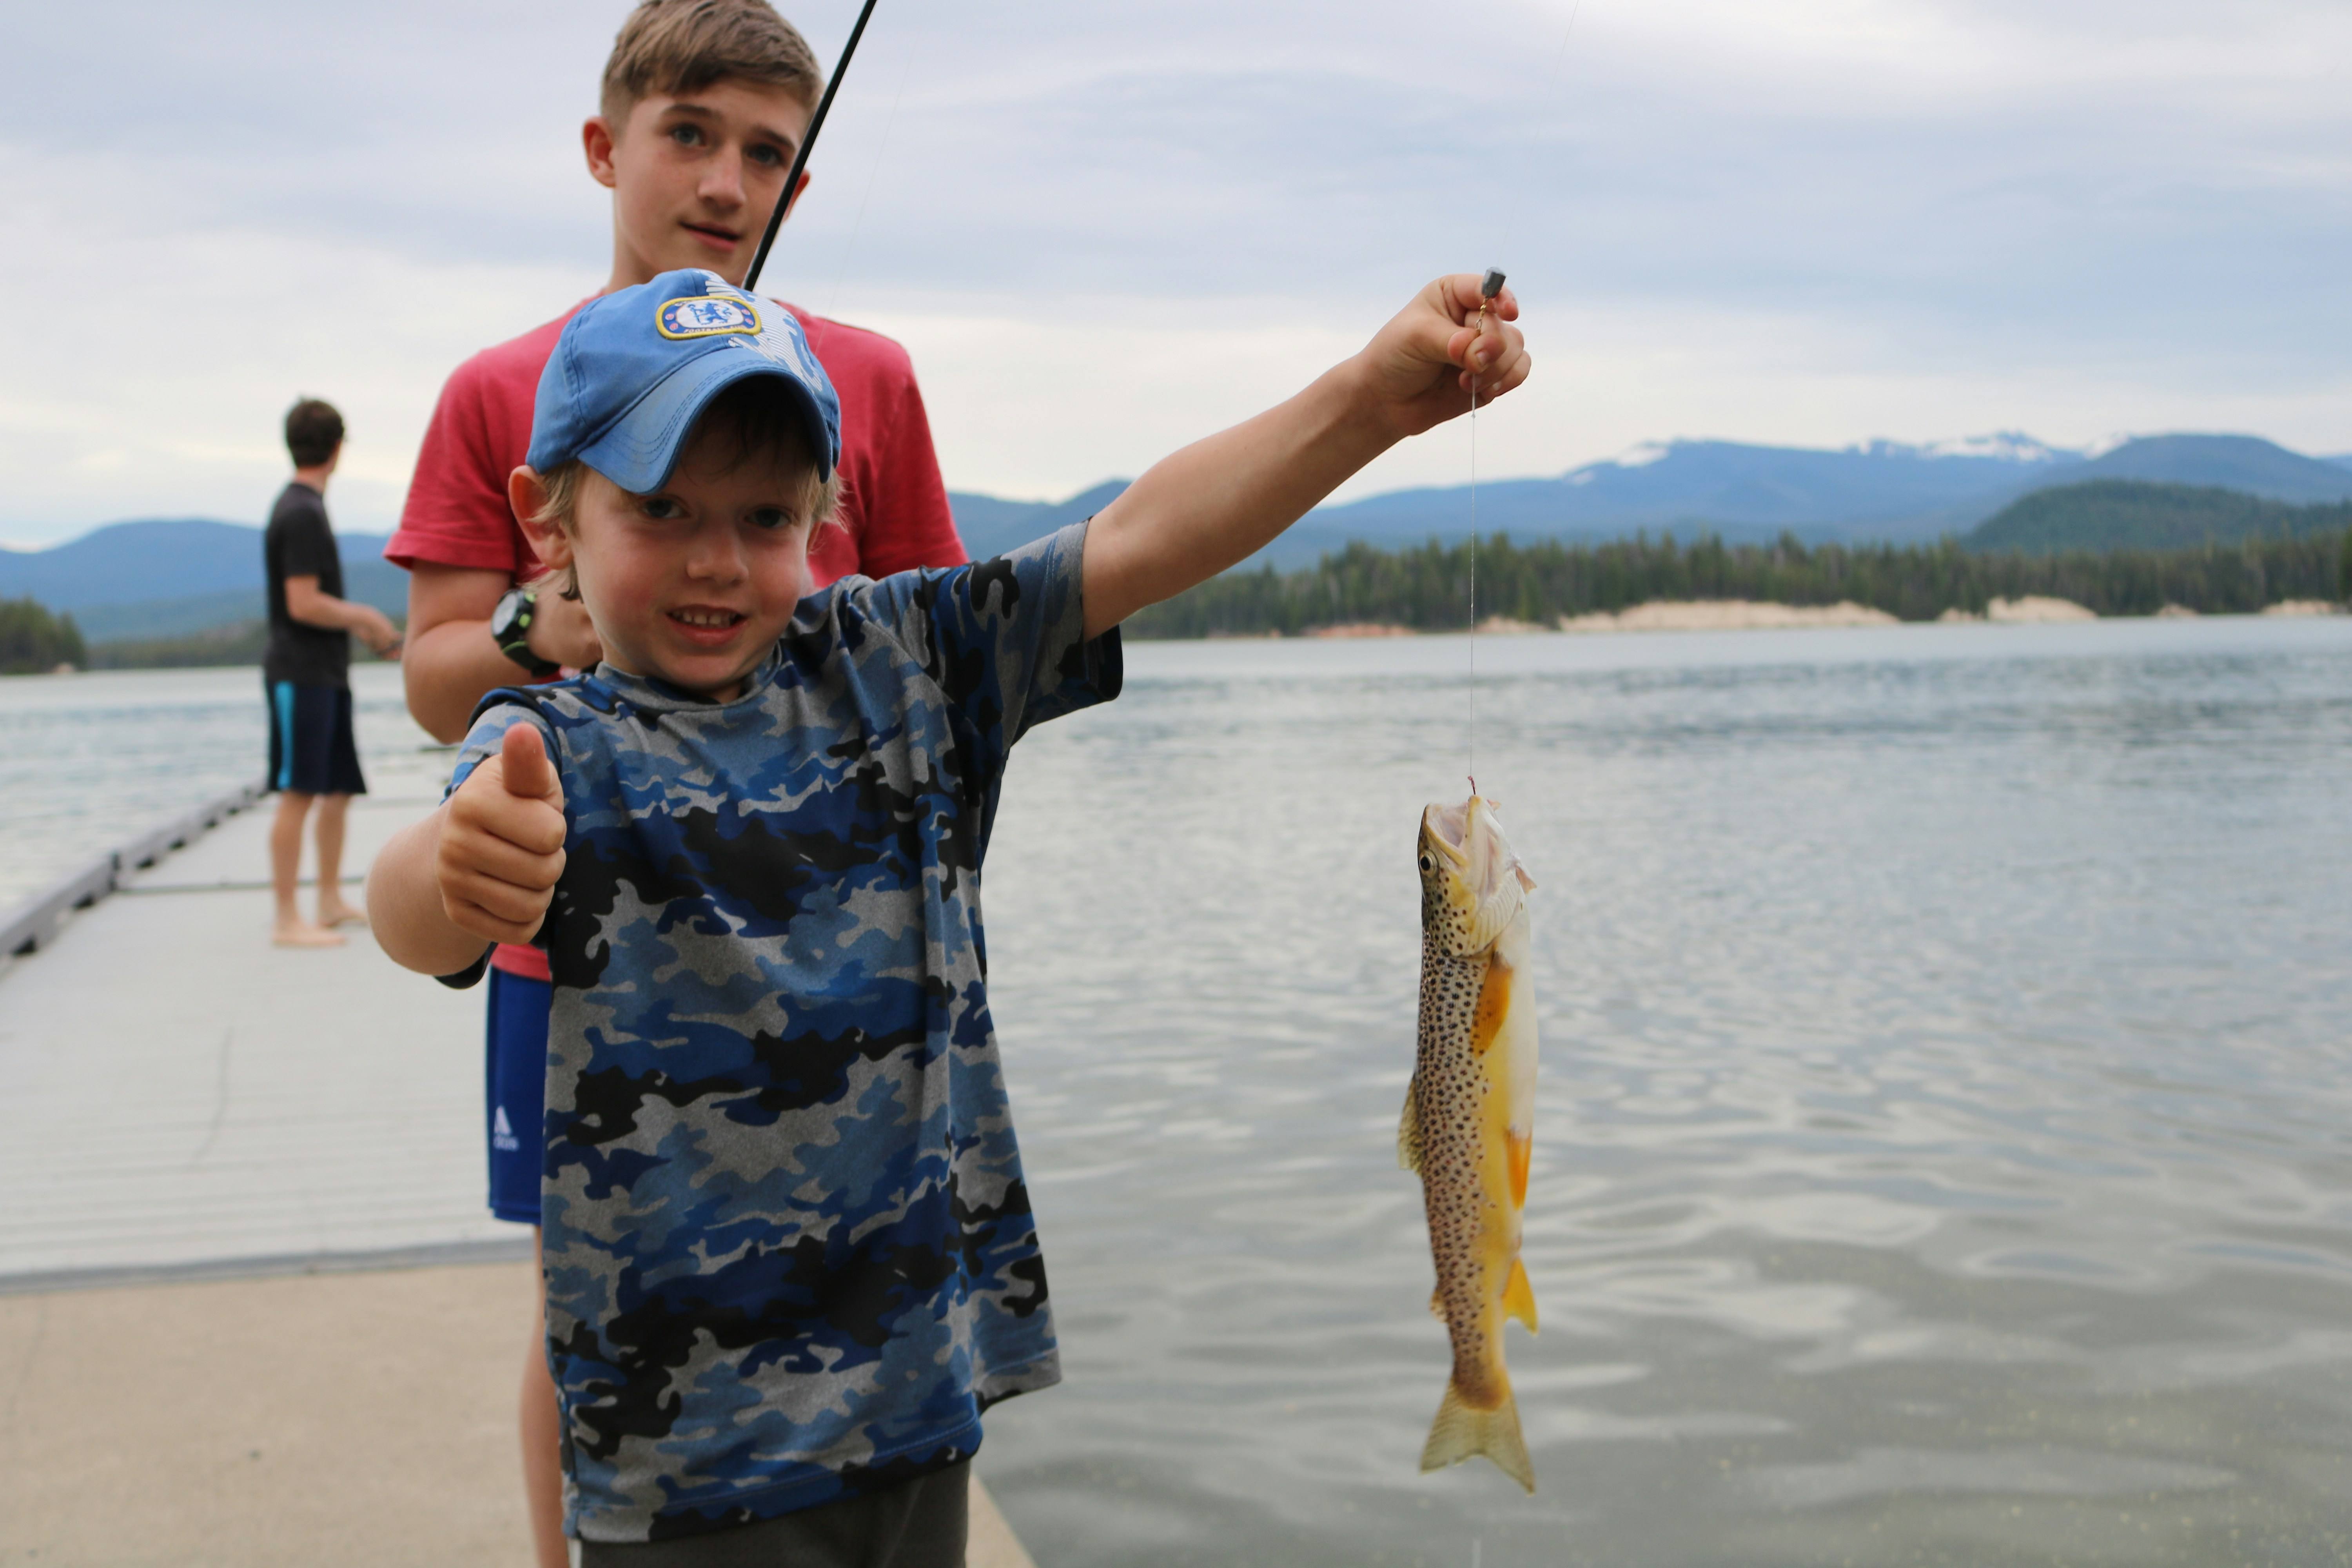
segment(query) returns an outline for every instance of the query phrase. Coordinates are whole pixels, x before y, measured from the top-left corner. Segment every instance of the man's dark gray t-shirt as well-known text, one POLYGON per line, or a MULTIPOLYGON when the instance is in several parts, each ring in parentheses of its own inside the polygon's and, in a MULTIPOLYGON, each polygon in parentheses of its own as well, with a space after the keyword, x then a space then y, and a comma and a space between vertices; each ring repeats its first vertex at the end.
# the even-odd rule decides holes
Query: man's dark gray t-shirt
POLYGON ((320 492, 299 481, 289 483, 275 504, 264 538, 268 626, 264 665, 265 679, 268 683, 289 682, 299 686, 339 688, 347 686, 351 639, 345 630, 308 626, 293 619, 288 611, 285 582, 289 576, 315 576, 321 594, 339 598, 344 595, 339 552, 320 492))

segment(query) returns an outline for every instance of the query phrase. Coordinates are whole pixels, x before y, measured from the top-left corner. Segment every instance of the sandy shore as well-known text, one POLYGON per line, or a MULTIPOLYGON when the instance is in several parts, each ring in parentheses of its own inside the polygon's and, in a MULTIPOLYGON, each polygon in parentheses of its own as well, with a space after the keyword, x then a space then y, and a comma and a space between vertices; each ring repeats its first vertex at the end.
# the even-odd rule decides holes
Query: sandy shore
POLYGON ((1396 624, 1358 622, 1307 628, 1302 635, 1309 638, 1339 639, 1377 638, 1417 636, 1412 627, 1396 624))
MULTIPOLYGON (((521 1502, 514 1405, 533 1276, 528 1263, 500 1263, 0 1296, 0 1562, 193 1568, 404 1568, 416 1563, 527 1565, 532 1561, 521 1502)), ((991 1500, 975 1492, 971 1568, 1034 1568, 991 1500)))
POLYGON ((1652 601, 1614 614, 1604 612, 1559 618, 1559 630, 1580 634, 1620 632, 1801 628, 1890 626, 1898 624, 1896 616, 1848 601, 1827 606, 1796 606, 1769 602, 1725 600, 1717 601, 1652 601))
MULTIPOLYGON (((1482 636, 1541 634, 1553 630, 1574 634, 1889 626, 1902 624, 1894 615, 1848 600, 1821 607, 1743 600, 1652 601, 1621 611, 1560 616, 1553 627, 1498 616, 1487 616, 1476 628, 1482 636)), ((2082 605, 2052 595, 1991 599, 1982 616, 1953 607, 1936 617, 1939 623, 2034 625, 2091 621, 2101 617, 2082 605)), ((1414 628, 1390 623, 1348 623, 1308 629, 1298 635, 1312 638, 1348 639, 1414 636, 1414 628)), ((2269 605, 2260 613, 2271 616, 2322 616, 2340 613, 2337 605, 2321 600, 2297 600, 2269 605)), ((2168 604, 2157 613, 2158 617, 2194 617, 2198 612, 2168 604)))

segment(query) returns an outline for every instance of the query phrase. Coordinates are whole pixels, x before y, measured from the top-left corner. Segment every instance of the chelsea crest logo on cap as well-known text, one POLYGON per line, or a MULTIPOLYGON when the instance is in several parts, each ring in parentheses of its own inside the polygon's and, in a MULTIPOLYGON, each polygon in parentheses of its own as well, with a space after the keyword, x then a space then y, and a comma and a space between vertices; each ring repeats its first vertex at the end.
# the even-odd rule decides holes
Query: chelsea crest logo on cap
POLYGON ((679 340, 735 333, 758 334, 762 328, 755 307, 745 299, 723 296, 672 298, 658 307, 656 323, 657 331, 666 338, 679 340))

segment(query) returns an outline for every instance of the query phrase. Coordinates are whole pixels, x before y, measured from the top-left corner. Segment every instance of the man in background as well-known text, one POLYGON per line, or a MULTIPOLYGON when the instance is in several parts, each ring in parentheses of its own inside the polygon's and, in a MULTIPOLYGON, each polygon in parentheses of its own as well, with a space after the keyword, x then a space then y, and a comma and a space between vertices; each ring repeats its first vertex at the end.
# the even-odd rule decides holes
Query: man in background
POLYGON ((366 790, 356 751, 348 675, 350 633, 356 632, 383 657, 396 658, 400 636, 389 618, 373 606, 345 600, 339 552, 323 503, 324 490, 339 459, 345 429, 338 410, 321 400, 304 398, 288 413, 284 431, 295 471, 276 502, 263 539, 269 627, 263 668, 270 725, 268 787, 281 794, 270 841, 275 910, 273 940, 280 945, 313 947, 342 944, 338 926, 365 920, 340 893, 340 868, 349 800, 366 790), (303 826, 317 805, 318 914, 315 922, 301 919, 296 901, 303 826))

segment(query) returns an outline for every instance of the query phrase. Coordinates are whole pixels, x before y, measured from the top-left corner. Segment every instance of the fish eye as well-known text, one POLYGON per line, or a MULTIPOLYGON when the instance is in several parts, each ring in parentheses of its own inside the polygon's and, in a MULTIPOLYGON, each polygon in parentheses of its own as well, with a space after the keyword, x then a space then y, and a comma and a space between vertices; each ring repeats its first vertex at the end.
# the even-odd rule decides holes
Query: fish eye
POLYGON ((1434 858, 1425 853, 1421 856, 1419 860, 1420 868, 1424 873, 1433 872, 1436 868, 1434 858))

